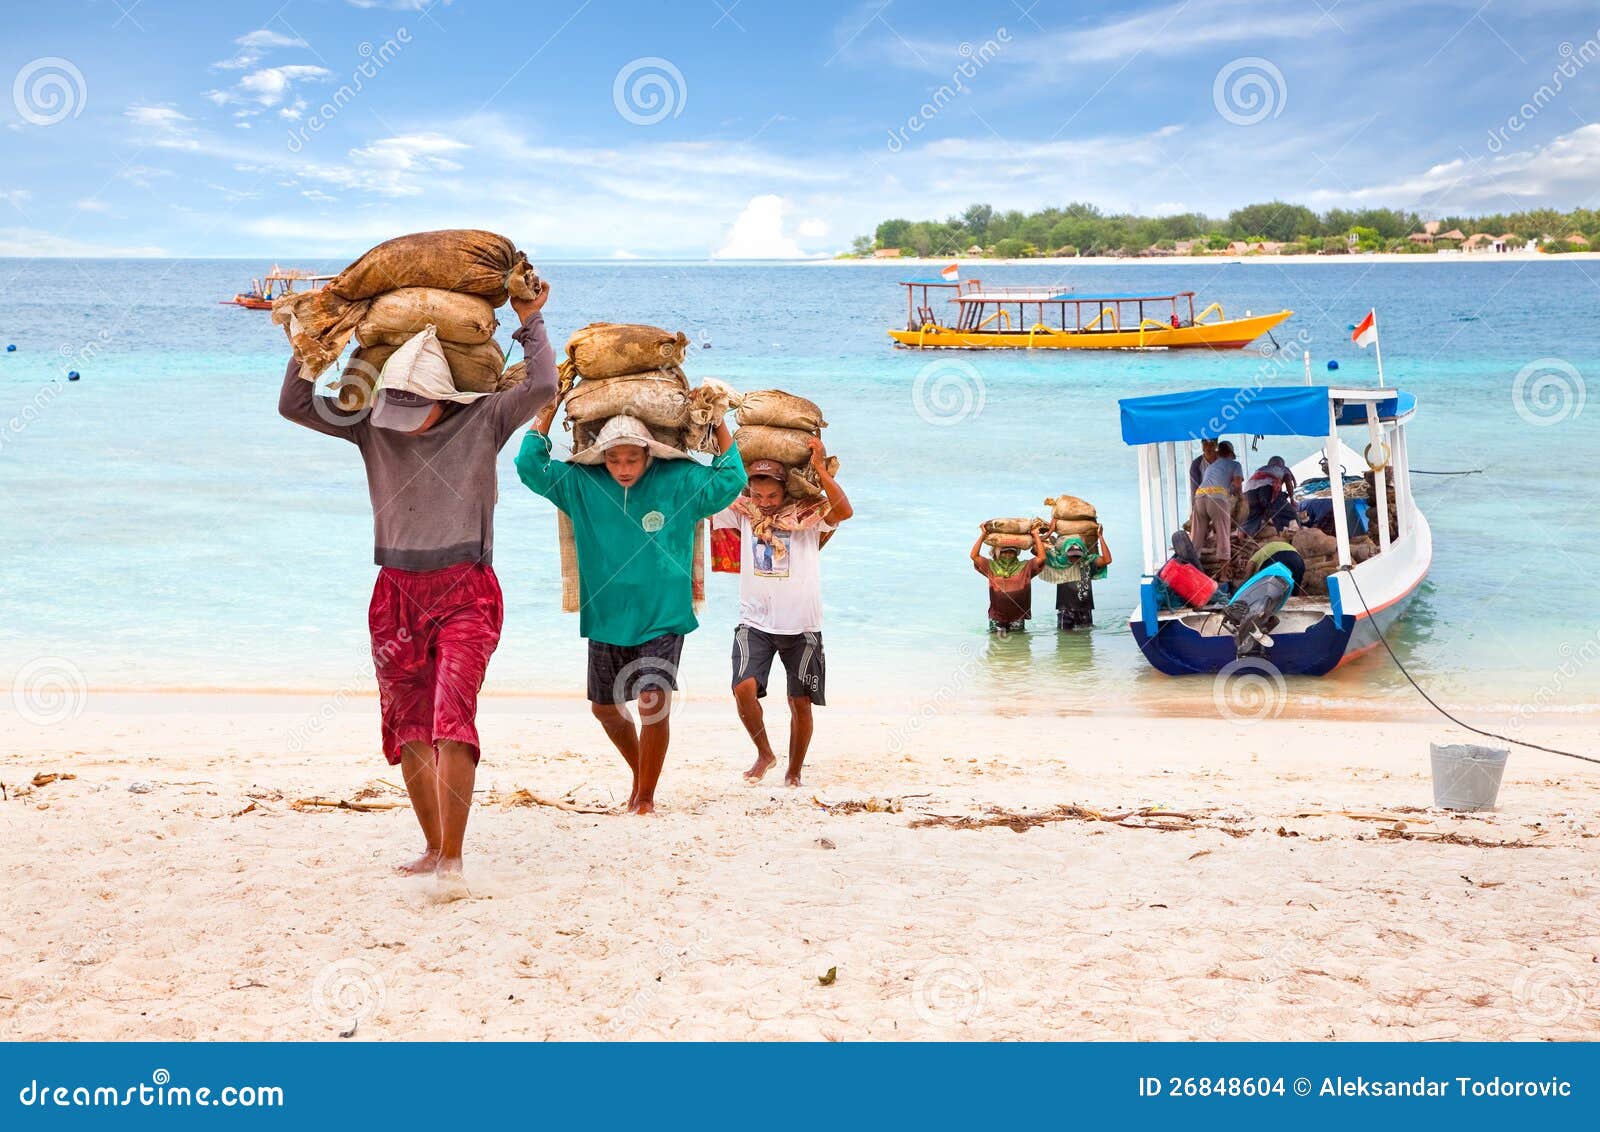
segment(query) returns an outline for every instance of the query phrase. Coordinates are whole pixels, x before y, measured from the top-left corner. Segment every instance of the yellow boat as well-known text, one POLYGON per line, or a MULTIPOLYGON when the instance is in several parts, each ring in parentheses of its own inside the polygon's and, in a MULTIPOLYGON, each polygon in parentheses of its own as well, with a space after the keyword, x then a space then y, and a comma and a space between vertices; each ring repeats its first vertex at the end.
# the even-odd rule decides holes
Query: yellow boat
POLYGON ((984 288, 980 281, 924 280, 901 281, 907 289, 908 313, 907 328, 887 331, 898 346, 920 349, 1118 349, 1243 348, 1293 315, 1291 310, 1228 319, 1219 304, 1211 304, 1195 314, 1195 293, 1079 295, 1062 288, 984 288), (941 323, 931 307, 930 291, 952 289, 951 303, 957 306, 953 326, 941 323))

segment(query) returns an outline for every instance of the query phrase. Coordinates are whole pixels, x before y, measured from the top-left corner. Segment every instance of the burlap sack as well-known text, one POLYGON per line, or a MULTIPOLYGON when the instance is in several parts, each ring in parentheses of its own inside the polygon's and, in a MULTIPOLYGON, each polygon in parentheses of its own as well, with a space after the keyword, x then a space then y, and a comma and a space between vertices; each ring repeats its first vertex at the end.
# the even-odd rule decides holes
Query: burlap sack
POLYGON ((1292 545, 1308 563, 1314 558, 1337 555, 1337 541, 1335 537, 1327 534, 1314 527, 1303 526, 1291 536, 1292 545))
POLYGON ((735 432, 733 438, 743 460, 772 459, 792 468, 808 463, 810 457, 809 442, 813 435, 800 430, 757 425, 744 425, 735 432))
POLYGON ((1059 520, 1097 520, 1097 512, 1095 506, 1080 498, 1064 494, 1043 500, 1046 507, 1051 507, 1052 518, 1059 520))
POLYGON ((336 388, 336 400, 342 410, 355 411, 364 408, 369 404, 372 393, 376 388, 384 365, 399 347, 392 345, 380 345, 359 348, 353 352, 342 373, 336 388))
POLYGON ((498 389, 505 366, 504 351, 494 339, 474 345, 464 345, 459 343, 443 341, 439 343, 448 362, 453 382, 458 390, 470 392, 493 392, 498 389))
POLYGON ((735 415, 738 425, 771 426, 817 433, 827 425, 819 408, 810 400, 779 390, 764 390, 743 394, 735 415))
POLYGON ((1092 520, 1058 518, 1053 520, 1051 524, 1052 531, 1063 538, 1075 536, 1082 539, 1088 550, 1097 550, 1101 531, 1101 525, 1092 520))
POLYGON ((992 534, 1005 534, 1028 535, 1040 524, 1038 519, 1027 517, 999 518, 989 520, 984 523, 985 532, 992 534))
MULTIPOLYGON (((786 487, 786 493, 789 499, 799 501, 825 497, 825 493, 814 470, 808 465, 789 469, 786 487)), ((837 457, 829 456, 825 462, 829 475, 836 476, 840 463, 837 457)))
POLYGON ((583 379, 605 378, 652 371, 680 365, 684 360, 688 339, 682 332, 674 334, 660 328, 646 325, 599 322, 587 325, 573 334, 567 344, 567 360, 583 379))
POLYGON ((502 392, 514 388, 524 382, 527 377, 525 360, 520 360, 507 366, 502 372, 496 384, 496 392, 502 392))
POLYGON ((1020 550, 1032 548, 1033 542, 1032 537, 1028 535, 997 533, 991 533, 984 536, 983 544, 994 549, 1011 548, 1020 550))
POLYGON ((382 345, 399 345, 428 325, 434 325, 440 341, 477 345, 490 339, 498 325, 492 305, 479 296, 424 287, 407 287, 379 295, 372 300, 366 314, 356 328, 356 338, 363 346, 382 345))
POLYGON ((530 299, 537 295, 540 281, 527 259, 507 238, 483 230, 457 229, 410 234, 381 243, 361 256, 323 289, 345 300, 364 300, 401 288, 426 287, 481 296, 497 308, 511 297, 530 299))
POLYGON ((618 415, 634 416, 649 425, 683 431, 689 424, 690 398, 687 383, 682 374, 670 371, 653 371, 602 380, 585 379, 578 382, 565 401, 565 411, 569 420, 576 422, 603 421, 618 415))
POLYGON ((294 353, 302 364, 302 377, 315 381, 342 353, 368 308, 366 301, 352 302, 322 289, 289 293, 273 302, 271 319, 284 327, 294 353))

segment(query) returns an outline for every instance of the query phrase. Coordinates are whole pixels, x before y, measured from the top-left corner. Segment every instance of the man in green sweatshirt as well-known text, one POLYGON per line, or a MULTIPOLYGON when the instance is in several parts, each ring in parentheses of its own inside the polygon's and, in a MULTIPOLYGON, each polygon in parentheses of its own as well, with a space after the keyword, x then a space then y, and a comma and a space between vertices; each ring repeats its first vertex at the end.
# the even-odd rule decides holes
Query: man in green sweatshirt
POLYGON ((572 521, 578 560, 581 635, 589 640, 587 692, 593 711, 633 773, 628 812, 650 815, 669 740, 670 707, 684 636, 699 625, 693 611, 693 549, 696 524, 729 506, 746 485, 746 473, 725 423, 716 425, 717 455, 709 467, 654 439, 642 421, 621 415, 604 424, 593 444, 566 462, 552 460, 549 436, 554 406, 538 413, 515 461, 521 482, 556 505, 572 521), (637 727, 624 705, 637 698, 641 719, 637 727))

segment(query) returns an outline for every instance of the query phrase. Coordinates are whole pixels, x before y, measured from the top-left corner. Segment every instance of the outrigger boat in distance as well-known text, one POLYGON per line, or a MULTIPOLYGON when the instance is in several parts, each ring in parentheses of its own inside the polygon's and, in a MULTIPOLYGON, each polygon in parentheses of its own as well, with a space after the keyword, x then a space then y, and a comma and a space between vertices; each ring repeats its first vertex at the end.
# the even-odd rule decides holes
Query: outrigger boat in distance
POLYGON ((1380 644, 1378 637, 1397 621, 1427 575, 1432 559, 1431 529, 1413 499, 1407 433, 1416 411, 1415 396, 1392 388, 1305 387, 1220 388, 1120 400, 1123 441, 1138 450, 1144 567, 1139 603, 1128 618, 1132 634, 1150 665, 1169 675, 1216 673, 1253 656, 1284 674, 1323 675, 1380 644), (1335 529, 1337 568, 1325 576, 1326 595, 1295 591, 1275 612, 1275 623, 1253 643, 1238 632, 1238 610, 1222 603, 1236 601, 1248 584, 1229 597, 1197 607, 1172 599, 1161 578, 1175 560, 1167 556, 1190 502, 1188 470, 1198 439, 1224 435, 1318 437, 1321 445, 1290 469, 1305 494, 1326 499, 1335 529), (1370 471, 1374 501, 1392 499, 1396 529, 1391 530, 1389 507, 1369 506, 1367 558, 1355 561, 1346 495, 1352 487, 1364 492, 1370 471), (1367 442, 1363 456, 1340 441, 1340 427, 1364 429, 1367 442))
POLYGON ((908 315, 905 329, 887 331, 898 346, 919 349, 1176 349, 1187 348, 1240 349, 1292 316, 1292 310, 1228 319, 1217 302, 1195 311, 1195 292, 1078 294, 1066 287, 984 288, 980 280, 949 280, 937 278, 900 281, 907 290, 908 315), (952 292, 947 302, 955 305, 951 326, 940 321, 930 293, 943 289, 952 292))
POLYGON ((252 279, 250 291, 237 294, 229 300, 219 300, 224 305, 234 305, 255 310, 270 310, 274 300, 294 291, 294 282, 308 282, 312 289, 316 289, 337 276, 293 269, 282 269, 275 265, 263 279, 252 279))

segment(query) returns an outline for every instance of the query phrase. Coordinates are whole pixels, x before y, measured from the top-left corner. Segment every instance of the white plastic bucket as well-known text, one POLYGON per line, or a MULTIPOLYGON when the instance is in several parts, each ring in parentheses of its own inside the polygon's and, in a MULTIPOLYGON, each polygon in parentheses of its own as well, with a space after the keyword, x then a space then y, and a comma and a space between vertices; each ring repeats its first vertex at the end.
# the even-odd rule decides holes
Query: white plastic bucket
POLYGON ((1441 745, 1431 744, 1431 756, 1434 802, 1437 807, 1458 811, 1482 811, 1494 808, 1509 751, 1470 744, 1441 745))

